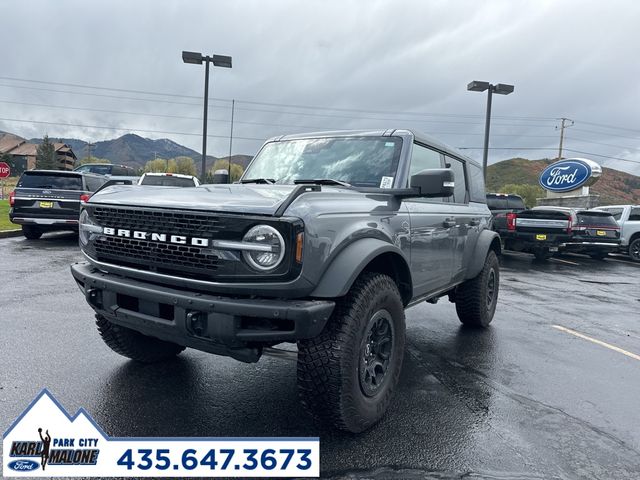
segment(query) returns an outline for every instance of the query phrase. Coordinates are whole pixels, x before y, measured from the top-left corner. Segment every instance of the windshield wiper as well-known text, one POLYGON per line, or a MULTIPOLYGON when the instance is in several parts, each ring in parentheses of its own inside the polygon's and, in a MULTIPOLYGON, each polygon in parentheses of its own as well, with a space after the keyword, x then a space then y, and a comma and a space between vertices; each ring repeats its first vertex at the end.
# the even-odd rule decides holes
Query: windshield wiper
POLYGON ((351 187, 351 184, 340 180, 332 179, 326 178, 328 179, 300 179, 294 180, 294 184, 305 184, 326 185, 338 185, 347 187, 351 187))
POLYGON ((261 178, 255 178, 253 179, 244 179, 239 182, 242 184, 247 184, 251 183, 262 184, 273 184, 277 181, 275 179, 261 178))

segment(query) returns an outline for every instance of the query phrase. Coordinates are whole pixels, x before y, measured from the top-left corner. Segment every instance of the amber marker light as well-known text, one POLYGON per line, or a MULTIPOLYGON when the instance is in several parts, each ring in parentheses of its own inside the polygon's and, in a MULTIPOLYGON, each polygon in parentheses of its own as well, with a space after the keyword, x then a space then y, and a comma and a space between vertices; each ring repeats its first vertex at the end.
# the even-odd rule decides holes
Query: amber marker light
POLYGON ((303 232, 301 232, 297 234, 296 239, 296 251, 295 258, 297 263, 301 263, 302 261, 303 246, 304 236, 303 232))

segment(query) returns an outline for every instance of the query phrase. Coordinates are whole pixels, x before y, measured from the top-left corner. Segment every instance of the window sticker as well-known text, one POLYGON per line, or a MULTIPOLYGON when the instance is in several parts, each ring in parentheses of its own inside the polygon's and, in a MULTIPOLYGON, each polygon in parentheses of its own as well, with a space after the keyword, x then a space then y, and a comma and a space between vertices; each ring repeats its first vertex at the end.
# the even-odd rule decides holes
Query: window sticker
POLYGON ((393 147, 395 146, 395 142, 386 142, 385 145, 385 147, 393 147))
POLYGON ((380 187, 378 188, 388 189, 392 188, 394 177, 387 176, 383 176, 380 183, 380 187))

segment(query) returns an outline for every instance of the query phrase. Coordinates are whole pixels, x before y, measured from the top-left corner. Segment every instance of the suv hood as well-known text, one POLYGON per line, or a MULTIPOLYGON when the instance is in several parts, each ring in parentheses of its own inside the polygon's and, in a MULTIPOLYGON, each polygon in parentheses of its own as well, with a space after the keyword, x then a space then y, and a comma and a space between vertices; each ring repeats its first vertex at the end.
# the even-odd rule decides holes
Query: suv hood
POLYGON ((281 204, 294 189, 295 185, 224 184, 226 185, 206 185, 190 188, 126 185, 112 186, 98 192, 90 198, 90 203, 94 203, 127 206, 165 208, 236 213, 273 215, 281 204))

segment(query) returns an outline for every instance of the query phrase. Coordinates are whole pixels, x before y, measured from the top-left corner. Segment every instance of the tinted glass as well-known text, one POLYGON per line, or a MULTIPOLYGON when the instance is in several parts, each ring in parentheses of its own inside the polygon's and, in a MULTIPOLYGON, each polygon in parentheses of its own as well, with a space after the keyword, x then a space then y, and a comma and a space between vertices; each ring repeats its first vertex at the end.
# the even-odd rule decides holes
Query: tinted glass
POLYGON ((508 208, 511 209, 523 209, 525 208, 524 201, 519 197, 514 195, 512 196, 508 196, 507 199, 508 208))
POLYGON ((603 209, 605 210, 613 215, 614 219, 616 220, 620 220, 621 217, 624 210, 622 209, 624 208, 606 208, 608 209, 603 209))
POLYGON ((80 167, 76 169, 76 171, 87 172, 105 175, 111 174, 112 166, 110 165, 87 164, 80 167))
POLYGON ((577 213, 578 225, 591 225, 596 226, 600 225, 605 226, 617 226, 617 223, 611 214, 607 213, 591 212, 587 212, 583 213, 577 213))
POLYGON ((96 177, 86 176, 85 178, 85 182, 88 190, 92 192, 96 191, 99 188, 107 181, 107 178, 96 177))
POLYGON ((435 169, 442 168, 441 154, 440 153, 417 144, 413 145, 409 177, 425 169, 435 169))
POLYGON ((194 187, 195 185, 193 180, 189 178, 185 178, 170 176, 145 176, 140 185, 164 186, 185 187, 194 187))
POLYGON ((468 166, 470 199, 472 202, 485 203, 487 200, 485 193, 485 185, 483 173, 481 167, 471 163, 469 163, 468 166))
POLYGON ((83 190, 82 179, 81 175, 57 174, 48 173, 46 174, 31 173, 25 172, 20 179, 17 185, 18 188, 33 188, 50 189, 73 190, 83 190))
POLYGON ((272 179, 279 184, 290 184, 297 180, 330 179, 343 181, 355 186, 370 187, 391 187, 395 178, 402 140, 396 137, 343 137, 338 138, 328 138, 293 140, 267 143, 255 158, 243 176, 243 180, 263 178, 272 179))
POLYGON ((640 208, 632 208, 630 213, 629 220, 630 221, 640 221, 640 208))
POLYGON ((455 203, 467 203, 466 188, 466 182, 464 168, 464 164, 459 160, 447 157, 445 162, 451 165, 451 169, 454 173, 454 181, 455 183, 453 199, 452 201, 455 203))
POLYGON ((487 196, 487 204, 490 210, 504 210, 508 209, 507 198, 504 196, 487 196))

